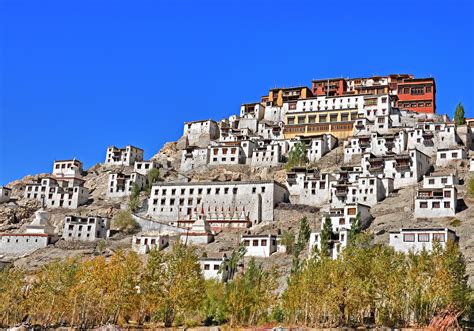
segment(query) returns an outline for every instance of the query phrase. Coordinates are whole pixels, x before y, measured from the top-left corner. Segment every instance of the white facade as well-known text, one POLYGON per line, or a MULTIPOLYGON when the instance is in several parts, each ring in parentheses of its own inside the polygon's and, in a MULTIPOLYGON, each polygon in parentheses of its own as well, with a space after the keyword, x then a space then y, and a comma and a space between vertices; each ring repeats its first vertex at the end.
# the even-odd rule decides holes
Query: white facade
POLYGON ((145 233, 142 234, 138 234, 133 236, 132 241, 132 250, 140 254, 146 254, 155 249, 160 250, 168 246, 169 242, 169 236, 163 234, 145 233))
POLYGON ((118 148, 114 146, 108 146, 105 164, 108 165, 114 165, 133 166, 135 162, 143 161, 144 157, 144 152, 142 149, 129 145, 124 148, 118 148))
POLYGON ((110 227, 110 221, 106 218, 95 216, 80 217, 69 215, 65 217, 64 224, 63 233, 62 237, 66 240, 93 241, 97 239, 104 238, 108 238, 108 231, 110 227))
POLYGON ((204 279, 208 280, 209 279, 215 279, 219 281, 225 282, 228 280, 229 274, 228 269, 222 265, 228 260, 225 256, 222 258, 212 258, 204 257, 199 259, 200 268, 203 275, 204 279))
POLYGON ((245 255, 247 257, 268 257, 277 251, 277 237, 273 235, 242 235, 240 242, 243 242, 246 250, 245 255))
POLYGON ((81 161, 74 159, 70 160, 62 160, 54 161, 52 174, 56 177, 78 177, 82 176, 83 170, 83 165, 81 161))
POLYGON ((416 148, 428 155, 432 155, 437 151, 441 149, 449 149, 462 144, 460 137, 458 136, 456 127, 454 124, 450 124, 439 122, 419 122, 412 128, 407 130, 407 148, 409 149, 416 148))
POLYGON ((457 206, 457 190, 454 185, 458 185, 458 178, 454 175, 445 175, 443 176, 425 176, 423 180, 423 187, 417 189, 417 193, 415 199, 415 217, 420 218, 455 217, 457 206))
POLYGON ((89 195, 89 190, 83 186, 84 180, 77 178, 62 179, 49 177, 41 179, 38 183, 31 183, 26 185, 24 197, 28 199, 35 199, 40 201, 44 201, 45 206, 52 208, 64 208, 75 209, 79 206, 84 204, 88 201, 89 195))
POLYGON ((307 157, 309 162, 315 162, 319 160, 323 156, 331 150, 337 146, 337 138, 336 138, 330 134, 323 134, 325 135, 320 135, 301 137, 297 137, 289 140, 289 150, 291 150, 297 143, 301 142, 305 144, 307 157))
POLYGON ((474 171, 474 157, 470 159, 470 170, 471 172, 474 171))
POLYGON ((134 163, 134 172, 138 173, 145 176, 153 169, 158 169, 160 165, 152 160, 149 161, 138 161, 134 163))
POLYGON ((38 249, 45 247, 52 243, 54 243, 57 239, 54 234, 54 227, 49 222, 49 213, 41 209, 35 212, 35 219, 28 225, 27 225, 25 233, 0 233, 0 254, 19 256, 32 253, 38 249))
POLYGON ((253 150, 251 161, 251 165, 254 167, 273 167, 281 165, 284 161, 281 147, 279 144, 275 144, 271 143, 272 144, 267 144, 262 147, 259 147, 253 150))
POLYGON ((359 214, 360 224, 362 228, 366 227, 371 219, 370 207, 359 203, 353 204, 347 204, 340 208, 330 208, 329 212, 323 214, 322 221, 322 225, 327 217, 331 220, 332 228, 333 232, 338 232, 344 229, 350 229, 353 223, 356 219, 359 214))
POLYGON ((7 202, 11 200, 11 198, 12 190, 9 188, 4 186, 0 186, 0 203, 7 202))
POLYGON ((415 149, 402 154, 382 156, 378 157, 371 154, 364 154, 361 161, 361 164, 364 174, 369 175, 373 175, 382 178, 392 178, 394 190, 402 187, 415 184, 422 179, 425 174, 430 170, 430 157, 427 155, 415 149))
POLYGON ((459 148, 451 149, 439 149, 436 153, 436 165, 439 166, 446 166, 457 161, 467 160, 467 153, 464 147, 457 147, 459 148))
POLYGON ((457 241, 457 237, 455 232, 447 228, 425 228, 423 229, 401 229, 400 231, 390 232, 389 235, 389 245, 393 247, 396 251, 406 253, 412 252, 417 253, 423 250, 432 251, 435 242, 439 243, 444 248, 449 240, 457 241))
POLYGON ((197 218, 193 223, 191 229, 185 233, 181 234, 180 237, 181 242, 186 245, 190 244, 199 245, 207 244, 213 241, 214 237, 211 230, 209 222, 207 220, 205 215, 201 214, 197 218))
POLYGON ((405 131, 402 130, 394 134, 381 134, 376 132, 369 134, 349 137, 344 146, 344 162, 347 163, 352 161, 352 155, 358 155, 367 153, 371 153, 378 156, 382 156, 391 153, 400 154, 407 150, 407 137, 405 131))
POLYGON ((263 119, 265 111, 265 107, 263 104, 257 103, 251 103, 249 104, 242 104, 240 110, 240 117, 243 118, 253 118, 259 120, 259 121, 263 119))
POLYGON ((230 144, 211 146, 210 148, 209 165, 231 165, 246 164, 247 158, 242 148, 239 143, 234 144, 230 144))
POLYGON ((208 146, 211 141, 219 138, 219 127, 216 121, 210 120, 199 120, 201 121, 185 122, 184 126, 183 135, 187 137, 189 146, 194 146, 203 148, 208 146))
POLYGON ((331 182, 331 191, 330 202, 332 207, 342 207, 348 203, 360 203, 369 206, 374 206, 380 201, 384 200, 393 189, 393 178, 381 178, 374 176, 359 176, 356 181, 350 182, 346 180, 340 180, 331 182))
POLYGON ((181 171, 185 172, 201 168, 208 165, 209 161, 210 153, 209 148, 200 148, 190 147, 182 151, 181 162, 180 167, 181 171))
POLYGON ((335 179, 334 177, 327 173, 321 173, 318 169, 294 168, 287 173, 286 185, 290 194, 289 199, 292 204, 300 204, 312 206, 320 206, 328 202, 330 197, 330 181, 335 179))
POLYGON ((129 175, 121 173, 115 173, 109 174, 107 197, 112 198, 118 198, 128 196, 132 193, 132 189, 135 183, 139 189, 143 189, 147 183, 147 177, 137 172, 133 172, 129 175))
POLYGON ((288 201, 288 192, 284 186, 273 181, 251 181, 247 182, 202 182, 180 183, 155 183, 152 188, 148 206, 148 214, 155 218, 165 222, 174 223, 181 219, 188 219, 195 209, 214 210, 245 210, 248 214, 249 220, 254 224, 273 221, 273 217, 274 207, 280 202, 288 201))

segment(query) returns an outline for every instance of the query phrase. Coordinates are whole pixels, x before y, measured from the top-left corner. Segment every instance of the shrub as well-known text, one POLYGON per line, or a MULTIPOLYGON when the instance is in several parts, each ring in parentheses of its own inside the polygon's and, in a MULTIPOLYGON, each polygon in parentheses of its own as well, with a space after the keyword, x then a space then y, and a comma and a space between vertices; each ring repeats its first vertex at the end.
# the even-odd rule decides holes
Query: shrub
POLYGON ((112 222, 113 227, 118 230, 122 232, 128 233, 132 233, 138 230, 140 227, 139 225, 132 216, 131 212, 129 211, 123 210, 121 211, 120 211, 113 217, 112 222))

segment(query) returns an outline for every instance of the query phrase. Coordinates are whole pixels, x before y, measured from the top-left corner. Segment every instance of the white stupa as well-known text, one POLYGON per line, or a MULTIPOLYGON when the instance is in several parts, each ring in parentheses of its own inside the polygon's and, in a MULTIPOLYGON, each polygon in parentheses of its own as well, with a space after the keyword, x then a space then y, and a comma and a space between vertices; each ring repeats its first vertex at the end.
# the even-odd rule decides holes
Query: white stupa
POLYGON ((55 228, 50 224, 49 219, 49 212, 45 211, 42 207, 41 209, 35 212, 35 218, 30 224, 26 226, 26 232, 24 233, 31 234, 46 234, 52 236, 54 236, 54 232, 55 228))

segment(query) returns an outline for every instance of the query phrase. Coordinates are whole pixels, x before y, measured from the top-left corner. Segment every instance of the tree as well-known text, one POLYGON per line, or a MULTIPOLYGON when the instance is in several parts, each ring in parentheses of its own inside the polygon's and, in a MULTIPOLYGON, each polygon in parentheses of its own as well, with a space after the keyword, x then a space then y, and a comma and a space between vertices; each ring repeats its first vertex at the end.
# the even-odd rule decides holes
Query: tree
POLYGON ((148 185, 148 189, 151 190, 151 188, 155 182, 157 182, 160 178, 160 173, 159 169, 155 168, 153 168, 148 172, 147 177, 148 185))
POLYGON ((352 223, 348 233, 348 244, 350 245, 355 241, 356 237, 361 231, 360 217, 360 213, 358 213, 355 219, 352 223))
POLYGON ((113 227, 118 230, 122 232, 128 233, 132 233, 138 230, 140 227, 136 220, 133 217, 130 211, 125 210, 121 210, 113 217, 112 222, 113 227))
POLYGON ((464 119, 465 114, 463 105, 460 103, 457 104, 454 117, 454 121, 456 125, 460 125, 464 124, 465 118, 464 119))
POLYGON ((297 240, 295 246, 293 259, 292 264, 292 272, 297 272, 300 268, 300 255, 306 246, 307 243, 310 237, 311 231, 306 217, 300 218, 300 222, 297 240))
POLYGON ((131 211, 134 212, 140 207, 140 194, 141 190, 139 186, 135 183, 133 183, 132 188, 131 194, 130 194, 128 206, 131 211))
POLYGON ((299 142, 294 145, 290 151, 288 156, 287 169, 290 169, 297 166, 302 166, 308 163, 308 160, 306 150, 306 146, 303 142, 299 142))
POLYGON ((221 264, 220 270, 219 268, 219 273, 221 273, 225 270, 228 270, 228 278, 229 280, 233 279, 238 267, 241 263, 244 256, 246 252, 246 250, 245 246, 243 242, 241 242, 238 248, 234 250, 233 251, 228 259, 224 261, 225 262, 221 264))
POLYGON ((292 230, 288 230, 283 232, 280 239, 280 244, 286 247, 286 254, 293 254, 295 245, 295 235, 293 231, 292 230))
POLYGON ((331 240, 333 235, 332 228, 332 224, 331 220, 329 216, 326 216, 325 220, 324 221, 322 230, 320 234, 321 252, 321 256, 326 256, 327 258, 330 254, 330 248, 331 240))

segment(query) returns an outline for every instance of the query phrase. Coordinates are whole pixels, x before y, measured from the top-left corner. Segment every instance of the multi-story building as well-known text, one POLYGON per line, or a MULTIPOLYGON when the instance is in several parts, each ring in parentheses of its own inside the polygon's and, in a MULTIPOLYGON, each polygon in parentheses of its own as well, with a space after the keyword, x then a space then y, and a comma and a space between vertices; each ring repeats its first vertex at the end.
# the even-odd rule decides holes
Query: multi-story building
POLYGON ((407 133, 403 130, 396 131, 398 132, 382 134, 375 132, 365 135, 360 135, 349 137, 344 146, 344 162, 347 163, 353 161, 353 156, 367 153, 371 153, 377 156, 381 156, 393 153, 398 154, 406 151, 407 147, 407 133))
POLYGON ((7 202, 11 200, 12 190, 9 188, 4 186, 0 186, 0 203, 7 202))
POLYGON ((437 150, 454 148, 463 144, 457 132, 455 125, 441 122, 428 122, 425 121, 419 122, 413 128, 407 129, 407 149, 416 148, 426 154, 433 155, 437 150))
POLYGON ((304 86, 297 86, 299 87, 280 88, 276 88, 269 90, 268 96, 263 96, 260 101, 267 107, 277 106, 278 107, 282 107, 285 102, 298 100, 301 99, 306 99, 312 96, 312 92, 308 87, 304 86))
POLYGON ((72 240, 89 241, 93 241, 102 238, 107 238, 109 234, 110 224, 109 219, 97 216, 90 216, 84 217, 69 215, 67 215, 64 220, 63 234, 62 236, 66 241, 72 240))
POLYGON ((242 104, 240 110, 240 117, 243 118, 253 118, 258 120, 259 121, 263 119, 264 117, 265 111, 265 107, 266 106, 261 103, 248 103, 246 104, 242 104))
POLYGON ((458 178, 454 175, 443 175, 441 176, 425 176, 423 180, 423 187, 417 189, 415 200, 415 217, 420 218, 426 218, 449 217, 455 216, 457 205, 457 190, 455 186, 458 184, 458 178))
POLYGON ((208 147, 202 148, 195 147, 191 146, 182 151, 181 161, 180 166, 181 171, 185 172, 198 169, 207 166, 210 162, 210 151, 208 147))
POLYGON ((446 149, 439 149, 436 153, 436 165, 439 166, 443 166, 443 167, 453 163, 457 161, 467 160, 467 153, 464 147, 460 146, 456 148, 446 149))
POLYGON ((319 160, 323 156, 336 147, 338 142, 337 138, 330 134, 322 134, 318 135, 298 136, 294 138, 288 140, 289 146, 290 151, 296 144, 301 142, 305 145, 306 153, 309 162, 315 162, 319 160))
POLYGON ((278 166, 285 162, 285 159, 282 152, 282 148, 280 144, 276 143, 268 143, 257 147, 253 150, 250 164, 254 167, 271 167, 278 166))
POLYGON ((458 239, 455 232, 447 228, 421 228, 419 229, 403 228, 399 231, 393 231, 389 233, 389 245, 393 247, 397 252, 410 253, 408 252, 418 253, 423 250, 432 251, 436 242, 438 244, 445 248, 448 241, 457 241, 458 239))
POLYGON ((159 169, 160 165, 154 161, 152 160, 148 160, 150 161, 139 161, 135 162, 134 167, 134 172, 136 172, 140 174, 145 176, 153 169, 159 169))
POLYGON ((334 180, 334 177, 327 173, 321 173, 317 168, 296 167, 287 172, 286 186, 288 187, 290 203, 295 204, 300 204, 312 206, 320 206, 328 202, 330 197, 330 184, 331 180, 334 180))
POLYGON ((416 149, 412 149, 400 154, 393 154, 382 156, 376 156, 370 153, 363 155, 361 162, 363 174, 376 176, 382 178, 393 178, 393 188, 398 189, 405 186, 416 184, 430 169, 430 157, 427 155, 416 149))
MULTIPOLYGON (((359 223, 362 228, 366 228, 371 219, 370 207, 359 203, 354 204, 347 204, 341 208, 331 208, 329 212, 324 214, 321 223, 321 228, 322 230, 327 219, 329 219, 332 227, 332 232, 329 239, 329 256, 334 259, 336 259, 343 248, 347 246, 349 232, 357 218, 359 219, 359 223)), ((315 232, 310 234, 309 250, 310 254, 317 248, 320 252, 321 248, 321 232, 315 232)))
POLYGON ((118 148, 114 146, 108 146, 105 164, 108 165, 114 165, 133 166, 135 162, 139 161, 143 161, 144 157, 144 150, 139 148, 129 145, 124 148, 118 148))
MULTIPOLYGON (((211 145, 210 150, 209 165, 233 165, 246 164, 247 160, 247 155, 242 147, 240 142, 228 142, 224 143, 220 143, 217 145, 211 145)), ((255 146, 254 142, 248 141, 249 145, 255 146)))
POLYGON ((188 144, 190 146, 194 146, 202 148, 207 147, 211 141, 219 139, 220 133, 219 126, 217 122, 209 119, 210 120, 201 120, 189 122, 185 122, 184 125, 183 135, 187 138, 188 144))
POLYGON ((152 232, 148 232, 146 233, 141 233, 133 236, 132 241, 132 250, 140 254, 146 254, 153 250, 161 250, 169 245, 169 235, 165 234, 160 234, 152 232))
POLYGON ((132 172, 131 174, 117 173, 113 173, 109 174, 108 188, 106 196, 110 198, 118 198, 127 196, 131 194, 133 186, 135 185, 141 190, 146 186, 147 182, 147 177, 137 172, 132 172))
POLYGON ((148 214, 162 221, 172 223, 182 220, 188 219, 195 209, 200 210, 238 210, 239 212, 245 209, 249 220, 254 224, 273 221, 273 211, 275 206, 281 202, 287 202, 289 194, 286 187, 274 181, 244 181, 240 182, 200 182, 178 183, 166 182, 168 183, 155 183, 152 188, 148 206, 148 214))
POLYGON ((436 113, 436 87, 434 78, 413 78, 411 79, 405 79, 401 82, 396 83, 398 89, 397 94, 398 98, 397 107, 407 109, 421 113, 436 113))
POLYGON ((76 159, 71 159, 73 160, 58 160, 54 161, 52 175, 56 177, 78 177, 82 176, 83 170, 83 165, 81 161, 76 159))
POLYGON ((35 199, 44 202, 45 206, 52 208, 66 208, 75 209, 79 206, 84 204, 88 201, 89 195, 89 190, 83 186, 84 184, 84 180, 79 178, 58 178, 48 177, 40 180, 36 183, 30 183, 26 185, 24 197, 28 199, 35 199))

